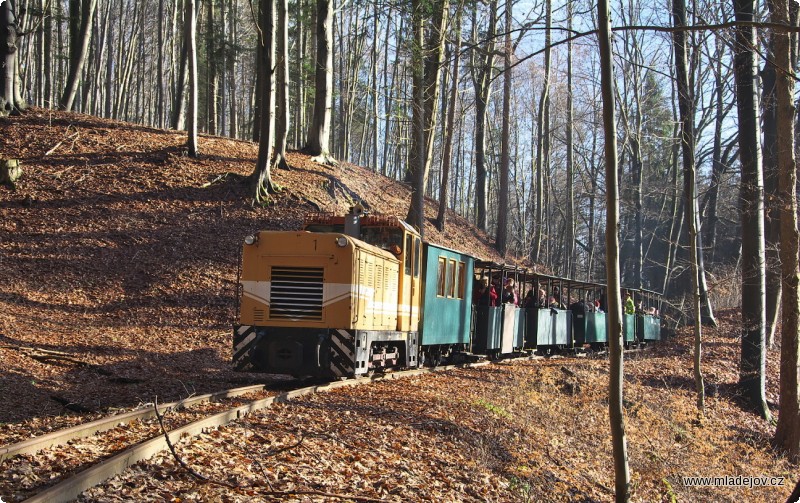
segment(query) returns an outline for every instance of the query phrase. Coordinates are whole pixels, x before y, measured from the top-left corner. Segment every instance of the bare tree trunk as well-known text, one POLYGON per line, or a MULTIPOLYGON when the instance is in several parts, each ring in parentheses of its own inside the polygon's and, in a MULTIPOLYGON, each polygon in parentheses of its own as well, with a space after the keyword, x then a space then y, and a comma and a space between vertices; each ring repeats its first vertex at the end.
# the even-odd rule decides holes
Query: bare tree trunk
POLYGON ((445 30, 448 23, 449 7, 449 0, 438 0, 435 4, 430 28, 427 32, 428 36, 425 41, 424 58, 425 71, 424 78, 424 98, 426 126, 425 133, 425 159, 422 190, 426 186, 433 160, 433 155, 435 131, 438 120, 438 103, 441 89, 440 82, 441 69, 444 64, 445 30))
MULTIPOLYGON (((765 207, 765 223, 766 295, 766 344, 768 348, 773 346, 781 299, 781 269, 779 249, 780 231, 780 210, 778 198, 778 156, 776 94, 776 72, 784 70, 776 68, 774 57, 776 37, 783 36, 774 30, 771 33, 763 69, 761 73, 762 89, 763 159, 765 207)), ((767 5, 772 12, 775 8, 773 0, 767 0, 767 5)))
POLYGON ((544 171, 547 166, 546 158, 548 157, 547 147, 550 145, 547 139, 549 135, 547 115, 549 114, 549 96, 551 61, 551 50, 550 46, 552 15, 552 0, 546 0, 546 20, 544 66, 544 79, 539 104, 537 124, 537 146, 535 171, 536 187, 535 213, 533 226, 534 238, 531 254, 531 260, 535 263, 541 262, 542 237, 545 229, 544 194, 545 175, 544 171))
POLYGON ((295 44, 296 48, 295 58, 297 63, 296 70, 297 74, 295 92, 295 117, 293 143, 295 149, 299 149, 302 143, 302 133, 307 130, 306 119, 306 75, 305 68, 306 48, 308 37, 308 26, 305 20, 306 1, 299 0, 297 4, 298 14, 296 17, 296 28, 298 40, 295 44))
POLYGON ((439 205, 436 222, 436 226, 439 231, 444 231, 446 220, 446 212, 449 195, 450 173, 450 169, 452 161, 452 149, 455 121, 455 112, 457 107, 459 78, 459 71, 461 47, 461 28, 462 10, 459 8, 456 13, 455 25, 456 33, 456 41, 453 52, 452 82, 451 86, 449 104, 444 135, 444 144, 442 164, 442 178, 440 186, 439 205))
POLYGON ((309 128, 306 146, 306 151, 316 157, 317 162, 326 163, 335 163, 335 159, 330 155, 329 148, 333 83, 332 36, 333 6, 331 0, 317 0, 316 23, 315 92, 313 118, 309 128))
MULTIPOLYGON (((184 99, 189 69, 189 41, 187 37, 188 31, 184 28, 178 65, 178 71, 173 95, 170 124, 171 128, 177 130, 182 129, 185 117, 186 105, 186 100, 184 99)), ((188 9, 184 4, 184 19, 183 23, 186 27, 188 21, 185 19, 188 9)), ((184 3, 189 0, 183 0, 184 3)))
MULTIPOLYGON (((670 196, 670 229, 667 238, 667 254, 664 261, 664 273, 662 285, 662 290, 666 296, 671 284, 671 275, 673 271, 682 230, 683 219, 681 213, 681 208, 678 195, 679 191, 678 168, 679 150, 680 144, 676 141, 672 147, 672 152, 670 156, 671 188, 669 192, 670 196)), ((675 125, 673 129, 673 137, 677 138, 679 130, 678 117, 678 113, 675 109, 675 96, 673 96, 673 107, 672 114, 674 119, 675 125)))
MULTIPOLYGON (((53 30, 52 21, 54 14, 52 2, 45 0, 46 4, 45 10, 43 14, 45 16, 44 23, 44 50, 43 59, 44 65, 43 69, 44 73, 44 95, 43 106, 53 106, 54 99, 53 94, 54 85, 53 80, 54 74, 53 53, 53 30)), ((3 35, 0 35, 1 40, 3 35)))
POLYGON ((511 59, 513 50, 511 40, 512 6, 511 0, 507 0, 505 8, 504 64, 503 85, 503 104, 500 171, 497 217, 497 227, 495 247, 500 255, 505 257, 508 246, 508 220, 509 206, 508 201, 510 162, 510 108, 512 85, 512 74, 511 59))
MULTIPOLYGON (((156 118, 155 125, 158 127, 163 127, 164 107, 164 70, 163 63, 164 57, 157 57, 156 84, 157 88, 156 99, 156 118)), ((165 0, 159 0, 158 4, 157 41, 159 54, 163 55, 167 53, 165 48, 164 35, 165 0)))
MULTIPOLYGON (((108 47, 108 55, 106 63, 105 90, 106 95, 104 105, 104 117, 111 118, 114 114, 114 106, 115 102, 114 95, 115 91, 114 82, 114 69, 115 57, 113 49, 114 31, 114 23, 110 21, 105 43, 108 47)), ((52 97, 52 91, 48 94, 52 97)), ((111 10, 111 5, 108 9, 111 10)))
POLYGON ((189 156, 196 157, 199 155, 197 126, 198 122, 198 79, 197 60, 196 37, 196 19, 195 0, 184 0, 186 9, 185 14, 185 38, 187 46, 187 53, 189 72, 189 100, 187 118, 187 147, 189 156))
POLYGON ((218 54, 216 40, 215 38, 218 30, 214 28, 217 23, 216 0, 205 0, 207 5, 206 24, 206 35, 205 39, 206 49, 206 89, 205 128, 208 133, 214 135, 218 134, 218 124, 217 120, 218 110, 218 99, 219 93, 218 86, 219 82, 217 60, 218 54))
MULTIPOLYGON (((496 20, 497 0, 492 0, 489 4, 489 26, 485 46, 479 49, 483 54, 483 59, 476 70, 477 75, 473 76, 475 91, 475 105, 476 109, 475 128, 475 183, 476 223, 478 228, 485 231, 487 227, 487 186, 486 151, 486 116, 491 85, 493 79, 494 43, 496 28, 496 20)), ((473 39, 477 43, 477 14, 473 6, 473 39)))
POLYGON ((276 25, 275 20, 278 0, 261 0, 259 14, 262 49, 263 59, 257 62, 264 67, 260 71, 264 77, 262 85, 263 95, 261 99, 261 119, 259 139, 259 151, 255 168, 250 178, 254 188, 254 200, 258 203, 266 201, 271 193, 275 192, 271 176, 271 169, 273 158, 273 141, 275 137, 275 105, 276 99, 274 70, 276 55, 276 25))
POLYGON ((372 70, 371 74, 372 86, 371 94, 372 102, 372 111, 373 127, 371 133, 371 141, 372 153, 371 166, 372 170, 377 172, 378 168, 378 151, 379 147, 378 134, 379 127, 378 94, 378 75, 377 71, 379 50, 378 43, 379 19, 379 7, 377 1, 373 8, 373 31, 371 56, 372 62, 372 70))
POLYGON ((715 51, 714 77, 716 98, 715 103, 715 121, 711 183, 701 214, 707 215, 704 227, 704 247, 710 251, 710 259, 713 263, 716 244, 716 234, 718 197, 721 178, 726 169, 722 156, 722 134, 725 111, 723 100, 723 75, 722 52, 725 46, 722 38, 718 36, 715 40, 716 53, 715 51))
POLYGON ((10 1, 4 1, 0 6, 0 117, 18 113, 25 108, 24 102, 17 101, 18 93, 15 88, 20 84, 17 61, 18 53, 18 29, 10 1))
POLYGON ((444 49, 444 28, 446 24, 449 7, 449 0, 438 0, 433 7, 433 14, 430 23, 428 39, 425 38, 424 14, 422 10, 422 3, 414 3, 414 14, 420 25, 414 27, 415 46, 412 60, 413 84, 414 88, 412 130, 412 159, 410 163, 412 178, 411 190, 412 194, 406 221, 418 228, 421 235, 424 231, 425 214, 424 199, 425 187, 433 156, 433 144, 435 128, 437 121, 437 107, 439 92, 440 71, 444 49), (415 59, 419 51, 419 62, 415 59))
POLYGON ((425 72, 423 51, 424 39, 424 31, 422 5, 421 0, 412 0, 412 53, 411 60, 412 82, 412 121, 411 132, 412 150, 409 168, 411 175, 411 203, 406 221, 410 224, 417 227, 420 235, 424 237, 424 191, 425 137, 424 70, 425 72))
POLYGON ((275 136, 276 140, 275 151, 276 158, 274 162, 275 166, 284 169, 288 168, 286 157, 289 123, 289 78, 288 55, 288 22, 287 18, 288 0, 277 0, 277 45, 276 100, 276 129, 275 136))
MULTIPOLYGON (((227 59, 227 66, 229 94, 228 98, 229 108, 229 135, 234 138, 239 138, 239 116, 236 105, 237 101, 237 83, 236 79, 237 67, 237 53, 235 49, 231 49, 227 59)), ((238 40, 238 23, 237 18, 238 14, 237 9, 238 3, 233 0, 229 0, 228 14, 230 39, 232 43, 238 40)))
POLYGON ((73 57, 71 57, 70 69, 64 93, 59 104, 60 108, 68 111, 72 109, 74 100, 77 93, 78 85, 80 81, 80 77, 86 57, 91 36, 91 27, 93 20, 97 0, 84 0, 82 10, 80 29, 80 42, 73 57))
POLYGON ((701 365, 702 359, 702 337, 700 295, 698 283, 698 257, 699 251, 697 201, 696 195, 695 142, 693 115, 693 99, 687 71, 687 54, 685 32, 679 29, 687 26, 684 0, 673 0, 672 8, 674 26, 680 30, 673 33, 681 130, 681 142, 683 154, 684 189, 686 210, 685 215, 688 230, 691 273, 691 292, 694 320, 694 373, 697 396, 697 408, 704 414, 705 394, 704 383, 701 365))
MULTIPOLYGON (((743 326, 739 386, 744 396, 759 415, 765 419, 771 417, 766 401, 765 390, 766 351, 765 342, 765 261, 763 215, 764 209, 763 178, 759 140, 760 136, 758 117, 757 82, 754 49, 758 44, 754 28, 741 26, 735 29, 735 43, 734 66, 736 85, 741 171, 740 205, 742 228, 742 318, 743 326)), ((754 18, 755 0, 733 0, 736 21, 752 22, 754 18)))
MULTIPOLYGON (((108 52, 112 49, 113 45, 104 43, 107 38, 107 33, 110 27, 109 21, 111 8, 107 3, 99 7, 106 9, 102 14, 102 25, 93 38, 94 45, 98 48, 95 52, 94 69, 90 72, 93 74, 91 85, 93 93, 93 109, 91 113, 97 116, 103 116, 103 93, 108 91, 101 88, 100 84, 103 70, 103 61, 109 58, 108 52)), ((101 12, 98 12, 97 15, 99 19, 101 12)))
POLYGON ((610 18, 610 8, 607 0, 598 0, 598 18, 603 110, 603 120, 605 143, 606 189, 607 216, 606 223, 606 265, 608 312, 607 316, 610 368, 609 391, 609 415, 615 474, 615 498, 617 502, 627 502, 630 498, 630 477, 627 452, 623 403, 623 379, 622 304, 620 288, 619 245, 618 229, 619 221, 619 196, 617 159, 616 129, 612 50, 612 38, 610 18))
MULTIPOLYGON (((567 73, 566 148, 567 178, 566 182, 567 202, 567 211, 565 219, 566 230, 565 239, 565 275, 569 278, 575 278, 577 273, 576 266, 577 260, 575 250, 575 210, 574 171, 575 173, 573 138, 574 134, 573 121, 573 77, 572 73, 573 55, 572 41, 569 40, 567 50, 567 73)), ((567 5, 568 30, 572 32, 573 20, 573 5, 570 1, 567 5)))
MULTIPOLYGON (((777 146, 780 196, 780 248, 781 268, 784 290, 782 300, 780 396, 780 410, 774 439, 774 443, 787 453, 794 462, 800 461, 800 263, 800 235, 798 231, 797 174, 795 154, 795 137, 794 74, 791 56, 789 33, 775 31, 772 34, 774 46, 774 59, 780 71, 776 76, 777 146)), ((789 0, 773 0, 770 4, 774 24, 789 24, 789 0)))

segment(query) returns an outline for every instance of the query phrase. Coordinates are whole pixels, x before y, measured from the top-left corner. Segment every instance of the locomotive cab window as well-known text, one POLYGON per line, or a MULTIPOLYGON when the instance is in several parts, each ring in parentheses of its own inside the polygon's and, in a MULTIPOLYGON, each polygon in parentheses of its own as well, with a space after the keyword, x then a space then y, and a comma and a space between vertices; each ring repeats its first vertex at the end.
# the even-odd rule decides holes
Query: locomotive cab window
POLYGON ((387 227, 361 227, 360 237, 363 241, 394 253, 396 249, 401 249, 403 242, 402 230, 387 227))
POLYGON ((439 257, 438 260, 437 290, 437 297, 444 297, 446 290, 446 259, 443 257, 439 257))
POLYGON ((420 271, 421 253, 421 239, 417 236, 414 241, 414 277, 418 279, 420 271))
POLYGON ((406 235, 405 258, 405 275, 412 275, 413 243, 413 237, 410 233, 406 235))

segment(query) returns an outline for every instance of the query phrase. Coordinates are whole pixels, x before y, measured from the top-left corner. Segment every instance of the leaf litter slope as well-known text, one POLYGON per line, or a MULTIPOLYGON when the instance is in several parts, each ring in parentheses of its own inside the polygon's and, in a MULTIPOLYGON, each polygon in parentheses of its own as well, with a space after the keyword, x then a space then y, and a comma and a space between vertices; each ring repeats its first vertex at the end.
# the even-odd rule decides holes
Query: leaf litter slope
MULTIPOLYGON (((342 211, 359 201, 373 210, 403 216, 407 208, 407 187, 354 165, 319 166, 298 153, 289 154, 290 171, 275 171, 275 180, 284 190, 266 207, 253 208, 241 179, 251 172, 258 149, 253 143, 202 136, 200 159, 184 156, 184 135, 82 115, 35 109, 21 117, 0 120, 0 157, 21 159, 25 174, 16 191, 0 188, 0 247, 4 263, 0 280, 0 360, 6 370, 0 382, 4 405, 0 412, 0 443, 7 444, 33 434, 158 399, 163 401, 264 380, 264 376, 230 371, 230 339, 237 260, 243 236, 260 229, 297 229, 307 211, 342 211), (21 346, 66 353, 71 359, 31 359, 21 346)), ((340 441, 412 464, 408 471, 418 478, 399 489, 398 468, 384 482, 368 477, 362 486, 350 487, 349 477, 333 477, 329 488, 404 499, 429 499, 419 487, 444 500, 609 500, 612 483, 605 404, 606 362, 587 360, 566 373, 558 362, 524 364, 469 372, 451 383, 445 378, 381 384, 371 391, 348 390, 316 397, 251 420, 276 422, 277 433, 263 446, 287 445, 318 425, 290 457, 306 451, 309 475, 292 477, 292 463, 260 451, 265 470, 235 475, 243 482, 269 479, 277 487, 318 487, 332 473, 349 473, 360 469, 335 440, 316 433, 338 429, 365 436, 340 441), (388 443, 385 428, 397 429, 405 445, 388 443), (384 411, 377 415, 373 400, 383 392, 384 411), (330 452, 335 452, 328 469, 316 463, 330 452), (389 425, 375 419, 392 417, 389 425)), ((653 355, 626 364, 630 446, 636 496, 641 500, 667 499, 758 500, 789 493, 789 489, 685 488, 675 478, 681 475, 781 475, 790 468, 766 448, 771 428, 742 411, 732 396, 736 377, 738 317, 731 314, 721 329, 709 332, 708 379, 716 395, 710 398, 708 419, 699 420, 694 412, 688 347, 683 339, 653 355)), ((428 240, 497 260, 485 237, 454 215, 445 235, 426 226, 428 240)), ((207 459, 201 463, 220 477, 224 468, 207 459)), ((183 489, 190 498, 212 488, 183 489)), ((247 435, 232 429, 231 438, 247 441, 247 435)), ((770 380, 770 399, 776 401, 774 379, 770 380)), ((427 217, 435 217, 434 203, 429 201, 427 217)), ((777 379, 777 364, 770 360, 770 373, 777 379)), ((179 485, 183 475, 167 470, 179 485)))
MULTIPOLYGON (((16 422, 63 415, 65 401, 70 408, 101 412, 114 407, 126 408, 159 397, 162 401, 252 382, 263 377, 229 371, 237 262, 244 236, 260 229, 297 229, 309 211, 344 212, 357 201, 376 211, 402 216, 407 208, 408 188, 355 165, 321 166, 294 152, 289 157, 292 170, 275 172, 275 181, 285 189, 266 207, 251 207, 249 191, 240 181, 253 170, 258 147, 253 143, 213 137, 201 137, 202 156, 197 160, 185 157, 183 134, 69 113, 35 109, 20 117, 0 120, 0 157, 20 159, 25 173, 16 191, 0 188, 0 244, 4 264, 0 289, 0 354, 7 369, 0 392, 14 405, 0 410, 0 421, 16 422), (82 365, 56 359, 44 363, 14 349, 22 346, 62 352, 87 364, 82 365)), ((486 257, 496 258, 490 247, 460 218, 451 214, 451 224, 444 235, 429 227, 430 239, 486 257)))

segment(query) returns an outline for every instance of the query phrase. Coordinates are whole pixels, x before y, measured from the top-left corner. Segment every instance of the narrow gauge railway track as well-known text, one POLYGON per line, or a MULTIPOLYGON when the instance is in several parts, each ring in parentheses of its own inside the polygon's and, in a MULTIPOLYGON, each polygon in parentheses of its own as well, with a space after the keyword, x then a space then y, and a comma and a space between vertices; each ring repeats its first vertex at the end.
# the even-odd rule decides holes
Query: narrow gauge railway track
MULTIPOLYGON (((16 472, 17 480, 2 480, 0 486, 13 489, 10 501, 19 501, 22 497, 26 503, 55 503, 73 501, 84 491, 122 472, 129 467, 169 448, 164 434, 155 419, 156 413, 154 406, 149 408, 109 417, 62 430, 0 449, 0 460, 3 464, 3 479, 16 472), (48 487, 52 480, 65 475, 57 470, 50 479, 41 473, 47 471, 47 463, 64 464, 67 460, 63 453, 53 452, 51 448, 62 446, 72 441, 84 439, 88 444, 92 441, 86 438, 98 434, 98 446, 90 447, 89 451, 100 451, 100 454, 87 453, 80 456, 88 459, 80 462, 79 466, 64 469, 68 477, 48 487), (37 478, 43 481, 24 490, 12 486, 19 484, 20 472, 10 469, 19 456, 30 456, 30 472, 36 471, 37 478), (150 424, 142 427, 146 431, 136 434, 112 434, 120 424, 126 425, 148 420, 150 424)), ((176 419, 182 424, 176 427, 174 418, 167 433, 172 444, 186 437, 192 438, 208 430, 225 425, 250 413, 297 397, 347 386, 355 386, 383 379, 395 379, 457 368, 487 365, 491 362, 484 361, 476 363, 401 371, 299 388, 244 402, 232 407, 228 404, 208 405, 211 400, 232 400, 252 393, 265 393, 265 385, 250 386, 192 398, 159 406, 159 412, 181 410, 182 417, 176 419), (186 413, 186 406, 206 404, 201 410, 186 413)))
MULTIPOLYGON (((9 445, 0 447, 0 496, 8 497, 13 494, 13 502, 32 496, 57 481, 125 450, 135 444, 161 435, 161 430, 156 418, 155 406, 150 406, 128 412, 112 415, 85 423, 55 431, 9 445)), ((193 422, 200 418, 258 398, 273 396, 293 383, 279 381, 275 383, 247 386, 191 397, 170 403, 158 404, 160 413, 171 412, 168 423, 171 427, 193 422)))

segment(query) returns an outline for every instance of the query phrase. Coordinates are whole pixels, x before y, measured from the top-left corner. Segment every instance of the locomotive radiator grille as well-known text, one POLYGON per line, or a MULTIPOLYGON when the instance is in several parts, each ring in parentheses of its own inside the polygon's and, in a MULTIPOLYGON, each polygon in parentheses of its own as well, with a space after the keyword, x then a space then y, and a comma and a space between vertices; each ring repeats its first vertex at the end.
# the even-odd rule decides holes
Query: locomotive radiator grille
POLYGON ((270 319, 310 320, 322 321, 323 289, 323 268, 304 268, 272 267, 271 272, 270 311, 270 319))

